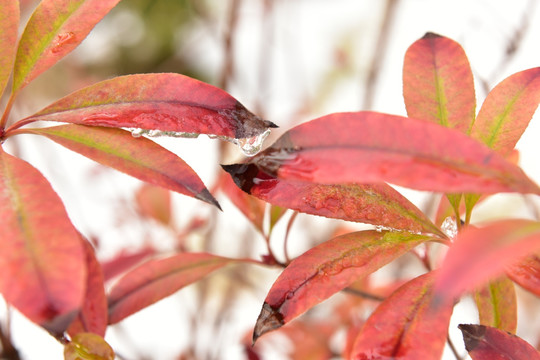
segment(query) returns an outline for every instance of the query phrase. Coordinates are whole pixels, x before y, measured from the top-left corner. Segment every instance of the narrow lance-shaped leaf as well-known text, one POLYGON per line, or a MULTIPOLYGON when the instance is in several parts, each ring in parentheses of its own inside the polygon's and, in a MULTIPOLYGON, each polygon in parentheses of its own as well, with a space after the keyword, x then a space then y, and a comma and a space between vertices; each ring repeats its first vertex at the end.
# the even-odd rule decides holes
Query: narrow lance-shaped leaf
POLYGON ((20 40, 15 65, 13 84, 13 92, 16 93, 39 75, 77 47, 99 21, 117 4, 120 0, 43 0, 35 10, 28 22, 20 40))
MULTIPOLYGON (((443 127, 437 124, 416 119, 373 112, 331 114, 300 125, 288 131, 269 148, 252 158, 245 164, 246 168, 252 163, 264 173, 280 179, 305 181, 324 184, 353 183, 374 183, 387 182, 416 189, 452 193, 468 192, 473 193, 520 192, 540 193, 540 188, 528 178, 520 168, 508 162, 502 157, 483 145, 456 130, 443 127)), ((258 172, 250 170, 240 180, 245 184, 267 181, 269 178, 256 178, 258 172)))
POLYGON ((395 291, 391 296, 381 303, 365 323, 355 341, 351 354, 350 360, 385 359, 416 360, 421 359, 440 359, 447 337, 449 323, 454 303, 448 302, 435 311, 430 305, 434 295, 433 290, 434 272, 423 275, 408 282, 395 291))
POLYGON ((122 277, 112 288, 109 295, 109 323, 113 324, 138 311, 170 295, 184 287, 199 280, 210 273, 233 261, 234 260, 204 253, 182 253, 177 255, 163 259, 151 260, 142 264, 122 277))
POLYGON ((254 341, 266 332, 279 328, 315 305, 351 284, 358 279, 371 273, 412 249, 417 245, 430 239, 429 237, 415 234, 392 232, 362 231, 344 235, 334 238, 311 249, 291 262, 274 283, 266 298, 254 329, 253 337, 254 341))
POLYGON ((534 294, 540 297, 540 251, 516 263, 512 264, 506 268, 506 273, 513 281, 534 294))
POLYGON ((537 252, 540 248, 540 223, 526 220, 505 220, 492 223, 482 228, 475 228, 469 227, 458 234, 455 242, 448 252, 439 273, 436 285, 437 300, 446 299, 452 299, 460 296, 463 292, 472 290, 484 284, 502 274, 507 266, 517 262, 528 255, 537 252))
POLYGON ((85 289, 86 270, 83 250, 78 233, 71 223, 60 199, 48 182, 37 170, 27 163, 6 153, 0 147, 0 229, 2 229, 2 251, 0 251, 0 291, 6 300, 32 321, 45 327, 51 332, 62 333, 72 320, 81 304, 85 289))
POLYGON ((432 33, 426 33, 426 35, 411 45, 405 55, 403 74, 403 93, 408 116, 419 119, 428 120, 444 126, 454 128, 464 133, 469 133, 475 117, 475 110, 476 102, 473 77, 467 57, 461 46, 456 42, 448 38, 432 33))
POLYGON ((6 86, 13 67, 13 63, 15 58, 18 34, 19 19, 20 13, 18 0, 0 0, 0 83, 0 97, 6 86))
POLYGON ((506 277, 501 277, 485 285, 474 293, 474 299, 476 303, 479 314, 480 324, 497 328, 511 333, 515 333, 517 325, 517 301, 516 294, 513 282, 506 277))
POLYGON ((466 349, 473 360, 540 360, 540 353, 524 340, 514 335, 498 329, 482 325, 461 324, 457 327, 462 331, 466 349))
POLYGON ((513 149, 527 127, 540 102, 540 67, 516 73, 507 78, 497 85, 487 96, 479 112, 471 133, 472 138, 477 139, 504 156, 508 155, 513 149))
POLYGON ((108 324, 108 315, 107 300, 105 292, 103 272, 101 266, 96 258, 95 252, 93 247, 86 239, 81 236, 81 241, 85 250, 87 269, 86 292, 82 306, 76 319, 72 322, 67 331, 71 337, 80 333, 90 332, 101 336, 105 336, 105 332, 108 324))
POLYGON ((116 169, 141 180, 159 186, 193 197, 219 207, 217 200, 211 195, 195 172, 178 156, 150 140, 145 138, 134 138, 126 131, 119 129, 100 127, 91 127, 71 124, 52 127, 35 129, 24 129, 24 132, 44 136, 71 150, 79 153, 102 164, 116 169))
MULTIPOLYGON (((70 94, 23 121, 27 122, 40 120, 65 122, 86 125, 139 129, 158 130, 153 132, 147 131, 148 135, 183 136, 196 136, 196 134, 209 134, 231 138, 242 139, 256 138, 262 141, 269 127, 277 127, 273 123, 261 119, 250 112, 234 98, 221 89, 182 75, 181 74, 143 74, 123 76, 104 81, 70 94)), ((246 143, 239 143, 248 149, 256 144, 246 139, 246 143)), ((144 131, 137 134, 145 134, 144 131)))
POLYGON ((434 234, 444 238, 445 236, 416 206, 387 184, 346 184, 328 185, 292 180, 279 179, 263 173, 255 164, 223 165, 222 167, 229 172, 239 187, 246 192, 272 204, 310 214, 351 221, 367 223, 407 231, 434 234), (254 178, 266 180, 264 181, 249 181, 254 178))

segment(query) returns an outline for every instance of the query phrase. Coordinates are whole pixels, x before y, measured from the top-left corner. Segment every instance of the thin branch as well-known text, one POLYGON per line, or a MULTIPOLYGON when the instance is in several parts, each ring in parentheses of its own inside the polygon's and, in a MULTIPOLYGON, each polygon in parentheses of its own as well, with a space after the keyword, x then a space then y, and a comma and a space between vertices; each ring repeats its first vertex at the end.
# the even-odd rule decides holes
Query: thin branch
POLYGON ((228 18, 228 23, 223 43, 224 43, 224 63, 223 67, 218 85, 221 89, 227 90, 230 82, 234 75, 234 66, 235 62, 234 49, 234 36, 237 28, 239 9, 241 5, 241 0, 231 0, 228 18))
POLYGON ((456 360, 462 360, 462 358, 457 351, 456 347, 455 346, 449 336, 447 338, 447 343, 455 357, 456 357, 456 360))
POLYGON ((351 294, 367 299, 376 301, 380 302, 384 302, 385 298, 374 294, 359 290, 348 287, 346 287, 341 291, 351 294))

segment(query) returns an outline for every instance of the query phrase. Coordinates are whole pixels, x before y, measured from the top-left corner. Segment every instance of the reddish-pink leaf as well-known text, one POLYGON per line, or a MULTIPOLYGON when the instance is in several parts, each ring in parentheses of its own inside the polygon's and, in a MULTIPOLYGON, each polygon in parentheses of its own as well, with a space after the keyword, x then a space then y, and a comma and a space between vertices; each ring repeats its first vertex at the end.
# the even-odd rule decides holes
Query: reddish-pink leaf
POLYGON ((275 178, 305 181, 324 184, 353 183, 372 183, 387 182, 416 189, 445 192, 493 193, 504 192, 540 193, 540 188, 529 179, 520 168, 508 162, 502 157, 483 145, 454 129, 446 128, 432 122, 373 112, 331 114, 300 125, 288 131, 269 148, 235 169, 241 188, 248 189, 256 183, 263 187, 263 183, 275 178), (259 171, 272 176, 257 178, 259 171))
POLYGON ((540 360, 540 353, 524 340, 514 335, 498 329, 481 325, 461 324, 457 327, 462 331, 466 349, 473 360, 540 360))
POLYGON ((171 193, 166 189, 148 184, 143 184, 138 190, 135 195, 136 204, 141 215, 155 220, 164 225, 169 225, 171 220, 172 213, 171 202, 171 193))
POLYGON ((109 166, 146 182, 172 190, 202 200, 219 208, 219 204, 206 188, 201 180, 191 167, 175 154, 146 138, 134 138, 126 131, 119 129, 100 127, 92 127, 72 124, 52 127, 35 129, 24 129, 25 133, 43 135, 69 149, 85 156, 104 165, 109 166))
POLYGON ((479 112, 471 132, 473 138, 477 139, 504 156, 510 153, 513 149, 528 125, 540 102, 540 67, 523 71, 512 75, 501 82, 487 96, 479 112))
POLYGON ((264 232, 264 217, 266 206, 266 204, 262 201, 253 196, 247 194, 239 189, 234 183, 229 176, 222 176, 220 186, 222 190, 233 203, 246 217, 261 233, 264 232))
POLYGON ((416 360, 421 359, 430 360, 440 359, 447 337, 449 321, 452 313, 453 303, 449 301, 435 311, 430 305, 434 295, 433 290, 434 273, 430 272, 414 279, 397 289, 393 294, 377 307, 375 311, 365 323, 354 343, 350 359, 359 360, 391 359, 410 360, 416 360))
POLYGON ((506 270, 507 275, 515 282, 524 288, 540 297, 540 253, 537 253, 507 267, 506 270))
POLYGON ((18 0, 0 0, 0 83, 0 97, 3 92, 7 84, 13 67, 17 46, 19 19, 20 13, 18 0))
POLYGON ((147 246, 139 250, 132 252, 122 251, 116 255, 111 259, 107 261, 103 262, 101 266, 103 271, 105 281, 109 280, 122 273, 126 271, 130 268, 136 265, 151 256, 156 254, 156 249, 150 246, 147 246))
POLYGON ((63 332, 72 320, 81 305, 85 289, 86 270, 84 253, 78 233, 71 223, 60 199, 48 182, 37 170, 27 163, 6 153, 0 147, 0 229, 2 229, 2 251, 0 251, 0 291, 6 300, 31 320, 45 327, 53 333, 63 332))
POLYGON ((15 64, 13 83, 13 93, 18 91, 77 47, 99 21, 117 4, 120 0, 42 0, 32 15, 27 24, 20 41, 15 64))
POLYGON ((115 353, 109 344, 101 336, 91 333, 79 333, 73 337, 69 343, 65 345, 64 352, 64 360, 115 360, 115 353))
POLYGON ((138 311, 170 295, 190 284, 199 280, 210 273, 233 261, 233 260, 205 253, 182 253, 171 257, 145 262, 122 277, 112 288, 109 295, 109 323, 113 324, 138 311))
POLYGON ((146 132, 150 135, 179 136, 191 136, 195 134, 210 134, 232 138, 245 139, 259 136, 275 125, 251 113, 235 99, 223 90, 183 75, 171 74, 141 74, 124 76, 101 82, 73 93, 63 98, 23 121, 28 122, 40 120, 64 122, 96 126, 119 127, 136 129, 159 130, 156 132, 146 132))
POLYGON ((461 46, 456 42, 448 38, 432 33, 426 33, 426 35, 411 45, 405 55, 403 74, 403 92, 408 115, 413 118, 428 120, 444 126, 454 128, 464 133, 468 133, 474 121, 476 102, 473 77, 467 57, 461 46))
POLYGON ((83 304, 78 316, 75 320, 69 327, 67 331, 71 337, 79 333, 90 332, 104 337, 108 322, 108 316, 107 299, 105 293, 103 272, 99 263, 96 258, 94 249, 90 243, 85 239, 81 237, 82 242, 85 250, 86 256, 87 271, 86 292, 83 304))
POLYGON ((253 336, 254 341, 266 332, 279 328, 312 307, 361 278, 371 273, 412 249, 417 245, 430 239, 429 237, 415 234, 394 232, 361 231, 344 235, 334 238, 311 249, 291 262, 274 283, 266 298, 256 324, 253 336))
POLYGON ((278 179, 263 173, 254 165, 224 165, 223 168, 230 173, 237 185, 246 192, 272 204, 310 214, 352 221, 372 224, 407 231, 434 234, 441 237, 446 237, 416 206, 387 184, 345 184, 329 185, 319 184, 302 181, 278 179), (258 178, 266 178, 265 182, 244 182, 246 175, 258 178), (255 174, 248 174, 251 170, 255 174))
POLYGON ((482 287, 474 293, 474 298, 478 309, 480 324, 497 328, 511 333, 515 333, 517 325, 517 301, 516 294, 513 282, 506 277, 501 277, 482 287))
POLYGON ((452 299, 460 296, 463 292, 472 290, 484 284, 503 273, 506 266, 513 264, 529 254, 534 253, 540 249, 540 223, 526 220, 505 220, 492 223, 482 228, 469 227, 458 234, 455 242, 447 254, 439 273, 439 277, 436 284, 437 299, 452 299))

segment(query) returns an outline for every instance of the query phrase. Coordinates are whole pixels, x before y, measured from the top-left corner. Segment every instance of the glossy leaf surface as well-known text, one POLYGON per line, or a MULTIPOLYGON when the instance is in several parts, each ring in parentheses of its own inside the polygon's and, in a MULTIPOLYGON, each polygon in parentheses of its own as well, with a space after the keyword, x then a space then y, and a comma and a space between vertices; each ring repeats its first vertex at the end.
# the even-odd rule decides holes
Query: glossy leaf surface
POLYGON ((18 0, 0 0, 0 83, 0 96, 4 91, 10 76, 13 67, 17 46, 18 32, 20 12, 18 0))
POLYGON ((506 268, 507 275, 515 282, 524 288, 540 297, 540 253, 536 253, 516 263, 512 264, 506 268))
POLYGON ((62 332, 72 320, 81 304, 85 289, 86 270, 83 250, 78 233, 71 223, 60 199, 46 179, 31 165, 6 153, 0 147, 0 227, 2 231, 2 251, 0 251, 0 291, 6 300, 32 321, 42 325, 54 332, 62 332))
POLYGON ((372 183, 387 182, 415 189, 457 193, 461 192, 484 193, 505 192, 540 193, 540 189, 520 169, 486 147, 456 130, 445 128, 432 122, 373 112, 331 114, 300 125, 288 131, 269 148, 250 159, 248 163, 237 165, 234 170, 241 188, 249 192, 255 183, 264 188, 264 183, 275 178, 305 181, 324 184, 353 183, 372 183))
POLYGON ((488 94, 479 112, 471 133, 472 137, 477 139, 504 156, 510 153, 513 149, 528 125, 540 102, 540 67, 523 71, 512 75, 501 82, 488 94))
POLYGON ((428 32, 424 37, 412 44, 405 54, 403 73, 403 93, 408 116, 414 118, 431 121, 446 127, 454 128, 464 133, 468 133, 474 120, 476 103, 473 76, 467 57, 462 47, 456 42, 448 38, 428 32))
POLYGON ((363 326, 353 346, 350 359, 354 360, 397 359, 403 360, 432 359, 440 359, 447 337, 449 322, 453 307, 453 302, 448 302, 435 311, 430 305, 433 298, 433 289, 434 273, 428 273, 410 281, 395 291, 392 295, 379 305, 363 326))
POLYGON ((205 253, 182 253, 168 258, 147 261, 126 274, 114 285, 109 294, 109 322, 113 324, 138 311, 172 294, 182 288, 202 278, 212 272, 224 266, 232 260, 205 253))
POLYGON ((517 300, 514 285, 507 277, 502 277, 489 283, 474 293, 474 299, 476 303, 479 314, 480 324, 497 328, 511 333, 515 333, 517 325, 517 300))
POLYGON ((123 76, 101 82, 73 93, 54 103, 26 120, 31 121, 41 120, 66 122, 85 125, 157 130, 162 131, 156 135, 183 136, 191 136, 195 134, 210 134, 232 138, 250 138, 266 131, 268 127, 276 127, 271 122, 263 120, 251 113, 235 99, 224 91, 213 86, 179 74, 143 74, 123 76))
POLYGON ((459 233, 453 246, 449 249, 439 273, 439 277, 436 284, 436 291, 438 298, 452 299, 460 296, 463 292, 471 290, 484 284, 502 274, 507 266, 517 262, 528 255, 534 253, 540 249, 540 223, 526 220, 505 220, 496 222, 481 228, 474 228, 470 227, 459 233))
POLYGON ((99 21, 117 4, 120 0, 43 0, 35 10, 28 22, 20 40, 15 65, 13 85, 13 92, 18 91, 77 47, 99 21))
POLYGON ((67 331, 71 337, 79 333, 90 332, 101 336, 105 336, 105 332, 108 324, 108 315, 107 302, 104 285, 104 278, 101 266, 97 260, 94 249, 90 243, 85 239, 81 237, 86 256, 87 275, 86 286, 86 293, 82 307, 76 319, 69 327, 67 331))
POLYGON ((292 180, 286 180, 275 178, 265 174, 253 167, 247 168, 258 172, 254 175, 258 178, 267 178, 262 182, 255 182, 250 186, 244 186, 243 180, 252 174, 238 172, 239 169, 243 169, 242 165, 224 165, 224 169, 229 172, 238 186, 254 196, 272 204, 305 213, 350 221, 372 224, 406 231, 427 233, 445 237, 441 230, 432 223, 416 206, 387 184, 346 184, 328 185, 292 180))
POLYGON ((91 333, 81 333, 74 336, 71 341, 64 348, 64 360, 115 360, 115 353, 109 344, 99 335, 91 333))
POLYGON ((198 199, 219 207, 218 203, 206 188, 194 170, 179 157, 149 139, 132 137, 129 132, 119 129, 100 127, 91 127, 71 124, 37 129, 25 129, 24 132, 45 136, 67 148, 102 164, 116 169, 146 182, 172 190, 198 199))
POLYGON ((256 324, 253 337, 254 341, 266 332, 279 328, 304 312, 362 277, 366 276, 412 249, 417 245, 431 238, 416 234, 393 232, 362 231, 336 237, 315 247, 293 260, 285 269, 274 283, 266 298, 256 324))
POLYGON ((462 331, 466 349, 473 360, 540 360, 540 353, 524 340, 516 336, 495 328, 479 325, 461 324, 457 327, 462 331))

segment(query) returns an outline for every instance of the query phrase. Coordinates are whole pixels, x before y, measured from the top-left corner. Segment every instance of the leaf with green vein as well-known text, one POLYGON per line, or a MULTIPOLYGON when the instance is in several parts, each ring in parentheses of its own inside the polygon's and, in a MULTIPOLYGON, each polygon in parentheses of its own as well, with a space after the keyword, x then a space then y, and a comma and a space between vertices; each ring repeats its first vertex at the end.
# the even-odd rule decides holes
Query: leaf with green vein
POLYGON ((442 231, 429 220, 416 206, 387 184, 340 184, 332 185, 320 184, 302 181, 279 179, 265 174, 252 164, 222 165, 239 187, 246 192, 271 204, 305 213, 350 221, 367 223, 405 231, 434 234, 442 238, 446 237, 442 231), (245 180, 252 175, 259 179, 266 178, 266 181, 249 182, 245 180))
POLYGON ((236 260, 234 260, 205 253, 182 253, 167 258, 150 260, 140 265, 123 276, 112 288, 109 294, 109 320, 110 324, 116 323, 130 315, 170 295, 184 287, 199 280, 214 271, 236 260))
POLYGON ((217 200, 212 196, 193 169, 180 158, 171 152, 152 141, 143 137, 135 138, 128 132, 120 129, 100 127, 93 127, 69 124, 53 127, 21 130, 26 133, 42 135, 54 141, 67 148, 102 164, 116 169, 146 182, 172 190, 198 199, 219 207, 217 200))
POLYGON ((408 282, 398 289, 377 307, 362 327, 353 345, 350 360, 387 359, 414 360, 423 359, 440 359, 447 339, 448 327, 453 307, 453 302, 447 302, 436 311, 430 306, 434 295, 433 288, 435 273, 430 272, 408 282))
POLYGON ((515 333, 517 325, 517 300, 513 282, 506 277, 502 277, 491 282, 474 292, 474 298, 479 314, 480 324, 497 328, 511 333, 515 333))
POLYGON ((260 336, 284 325, 312 307, 361 278, 368 275, 422 243, 432 239, 427 236, 407 233, 395 232, 361 231, 336 237, 312 248, 292 261, 279 276, 268 293, 254 329, 253 338, 254 343, 260 336))
POLYGON ((403 71, 403 93, 408 116, 434 122, 444 126, 454 128, 464 133, 468 133, 474 121, 476 103, 473 76, 466 54, 458 43, 448 38, 432 33, 427 33, 424 37, 418 40, 410 46, 405 55, 403 71))
POLYGON ((67 327, 81 306, 85 290, 86 269, 84 253, 78 233, 70 221, 63 204, 46 179, 31 165, 6 153, 0 147, 0 227, 2 231, 2 251, 0 251, 0 292, 7 301, 32 321, 43 326, 48 330, 56 334, 61 334, 67 327))
POLYGON ((180 74, 166 73, 164 74, 142 74, 123 76, 100 82, 68 95, 35 114, 21 121, 21 124, 37 121, 54 121, 96 126, 115 127, 136 129, 157 130, 159 135, 180 136, 195 136, 200 133, 239 139, 252 138, 267 132, 269 127, 277 127, 273 123, 262 119, 250 112, 234 98, 223 90, 180 74))
POLYGON ((0 83, 0 96, 1 96, 7 84, 13 67, 17 46, 19 19, 19 0, 0 0, 0 83))
POLYGON ((518 262, 527 256, 540 250, 540 223, 528 220, 511 219, 497 221, 480 228, 468 227, 459 233, 453 245, 449 250, 440 269, 436 285, 437 300, 455 299, 467 291, 471 291, 503 274, 506 267, 518 262))
POLYGON ((13 92, 16 93, 43 72, 52 66, 78 46, 86 37, 91 30, 120 0, 43 0, 34 11, 27 24, 20 41, 15 62, 13 82, 13 92))
POLYGON ((482 142, 504 156, 508 155, 513 149, 527 127, 540 102, 540 67, 538 67, 516 73, 507 78, 497 85, 487 96, 479 112, 471 132, 472 137, 482 142))

